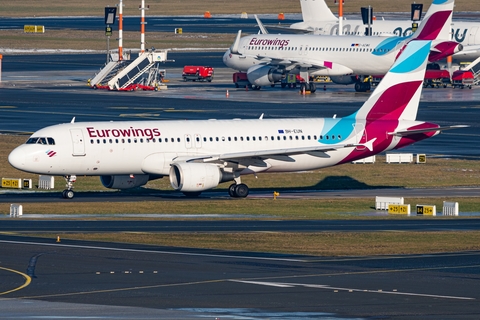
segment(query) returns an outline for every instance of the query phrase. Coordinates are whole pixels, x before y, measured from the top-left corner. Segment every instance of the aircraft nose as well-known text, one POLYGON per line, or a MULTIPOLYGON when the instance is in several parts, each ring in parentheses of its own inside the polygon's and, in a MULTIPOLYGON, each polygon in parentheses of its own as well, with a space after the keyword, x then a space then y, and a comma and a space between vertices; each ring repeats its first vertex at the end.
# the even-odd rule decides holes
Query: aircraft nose
POLYGON ((8 162, 15 168, 21 170, 24 168, 25 164, 26 155, 24 150, 21 148, 17 148, 12 151, 9 155, 8 158, 8 162))
POLYGON ((230 49, 228 49, 225 53, 223 57, 223 61, 226 66, 229 66, 228 60, 230 53, 230 49))

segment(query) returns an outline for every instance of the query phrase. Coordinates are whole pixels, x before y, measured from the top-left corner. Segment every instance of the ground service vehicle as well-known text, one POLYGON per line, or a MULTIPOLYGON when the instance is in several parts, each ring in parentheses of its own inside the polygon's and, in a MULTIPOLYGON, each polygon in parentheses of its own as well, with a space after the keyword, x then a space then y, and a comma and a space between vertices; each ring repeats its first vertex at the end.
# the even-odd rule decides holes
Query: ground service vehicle
POLYGON ((438 88, 442 86, 446 89, 447 85, 451 83, 450 78, 450 74, 448 70, 442 70, 438 64, 434 63, 435 64, 428 64, 424 79, 424 88, 427 88, 429 86, 433 88, 436 87, 438 88))
POLYGON ((468 71, 458 70, 453 73, 452 78, 452 87, 454 88, 458 87, 462 89, 466 88, 467 86, 470 90, 471 89, 474 83, 474 76, 472 71, 468 71))
POLYGON ((213 67, 203 66, 184 66, 182 76, 184 81, 189 81, 187 80, 196 81, 206 81, 211 82, 213 78, 214 74, 214 69, 213 67))
POLYGON ((251 85, 247 77, 247 73, 243 72, 235 72, 237 73, 233 73, 233 83, 234 83, 236 88, 243 87, 251 87, 251 85))

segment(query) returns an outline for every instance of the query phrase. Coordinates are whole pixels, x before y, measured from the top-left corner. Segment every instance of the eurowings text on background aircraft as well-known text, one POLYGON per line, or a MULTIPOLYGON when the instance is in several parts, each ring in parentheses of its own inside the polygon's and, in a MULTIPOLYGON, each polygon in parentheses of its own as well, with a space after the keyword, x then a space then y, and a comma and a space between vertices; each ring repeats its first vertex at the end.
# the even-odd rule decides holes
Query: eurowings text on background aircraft
POLYGON ((322 36, 307 34, 303 35, 293 34, 288 35, 258 34, 242 37, 240 31, 231 47, 227 50, 223 57, 224 64, 233 69, 246 72, 249 82, 257 89, 263 86, 269 86, 281 80, 288 73, 300 74, 307 82, 307 90, 315 91, 315 83, 308 83, 309 76, 328 75, 335 83, 350 84, 355 83, 355 91, 366 91, 370 89, 370 83, 362 81, 362 77, 372 75, 381 75, 386 73, 392 65, 407 42, 413 39, 424 40, 433 40, 429 61, 437 61, 462 50, 462 46, 455 42, 449 41, 450 26, 454 4, 454 0, 434 0, 426 14, 424 22, 411 37, 396 37, 322 36))
POLYGON ((415 120, 419 103, 426 66, 431 48, 431 41, 411 41, 370 97, 356 113, 343 118, 271 119, 241 120, 141 121, 68 123, 46 127, 36 132, 22 145, 13 150, 7 159, 11 165, 20 170, 36 174, 65 176, 67 187, 62 194, 66 199, 75 196, 72 189, 77 175, 98 176, 106 188, 123 189, 141 186, 154 179, 169 176, 172 187, 188 195, 197 195, 206 190, 214 188, 223 182, 234 181, 227 190, 231 197, 247 197, 249 189, 241 180, 241 175, 265 172, 290 172, 316 169, 350 162, 393 149, 397 149, 436 135, 442 130, 455 128, 459 126, 441 127, 436 124, 415 120))
MULTIPOLYGON (((288 27, 268 26, 267 29, 282 32, 290 31, 291 32, 303 33, 307 32, 319 35, 339 35, 339 19, 332 12, 325 2, 325 0, 300 0, 302 16, 302 22, 294 23, 288 27)), ((468 61, 472 61, 480 56, 480 23, 469 21, 459 21, 453 20, 451 26, 451 40, 463 44, 463 50, 454 55, 455 60, 468 61)), ((407 36, 412 33, 412 21, 406 20, 388 20, 378 19, 373 22, 372 29, 373 35, 388 35, 407 36)), ((347 35, 364 35, 365 31, 365 26, 362 20, 350 20, 343 20, 342 34, 347 35)), ((423 23, 420 20, 419 24, 423 23)))

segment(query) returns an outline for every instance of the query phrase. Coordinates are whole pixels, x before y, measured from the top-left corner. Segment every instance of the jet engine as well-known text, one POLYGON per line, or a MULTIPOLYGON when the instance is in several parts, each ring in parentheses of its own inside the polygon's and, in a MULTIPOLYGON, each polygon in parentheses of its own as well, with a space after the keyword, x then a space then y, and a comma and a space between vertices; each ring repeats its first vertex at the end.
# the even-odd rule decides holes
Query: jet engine
POLYGON ((254 85, 258 87, 271 85, 281 80, 284 76, 282 71, 278 69, 265 65, 257 65, 250 67, 247 71, 247 77, 249 82, 254 85))
POLYGON ((149 175, 142 174, 133 176, 128 175, 124 175, 104 176, 100 176, 100 180, 104 187, 112 189, 128 189, 137 187, 145 185, 150 179, 149 175))
POLYGON ((330 76, 331 81, 337 84, 342 84, 347 85, 356 83, 358 81, 356 76, 348 75, 343 75, 339 76, 330 76))
POLYGON ((229 174, 224 172, 214 164, 196 163, 175 163, 171 165, 169 176, 172 187, 176 190, 184 192, 199 192, 214 188, 221 182, 233 180, 233 174, 229 174))

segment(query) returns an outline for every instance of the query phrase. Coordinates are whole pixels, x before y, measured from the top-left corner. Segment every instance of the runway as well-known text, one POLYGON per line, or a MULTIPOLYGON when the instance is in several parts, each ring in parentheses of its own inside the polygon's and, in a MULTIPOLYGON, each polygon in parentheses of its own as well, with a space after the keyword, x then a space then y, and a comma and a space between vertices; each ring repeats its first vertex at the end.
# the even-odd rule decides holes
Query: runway
POLYGON ((32 315, 40 316, 46 313, 51 316, 64 317, 72 312, 81 317, 93 314, 97 317, 111 317, 125 309, 124 316, 118 318, 139 319, 195 319, 199 318, 258 319, 369 319, 373 318, 418 319, 474 319, 478 314, 479 291, 471 284, 479 280, 480 268, 480 253, 474 252, 422 255, 336 258, 188 249, 137 245, 66 241, 56 244, 53 240, 2 236, 2 266, 7 266, 11 270, 0 269, 0 276, 6 280, 0 282, 0 293, 21 287, 31 278, 31 284, 8 294, 8 299, 0 298, 1 315, 8 317, 11 311, 16 318, 26 318, 32 315), (46 302, 50 302, 53 311, 48 311, 46 302), (19 270, 22 274, 12 274, 12 270, 19 270), (131 316, 136 309, 139 317, 131 316))

